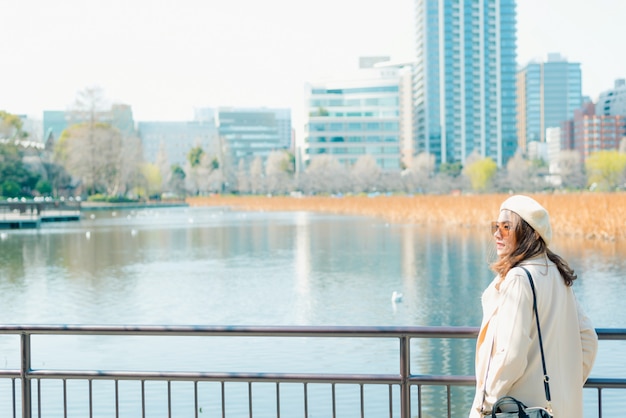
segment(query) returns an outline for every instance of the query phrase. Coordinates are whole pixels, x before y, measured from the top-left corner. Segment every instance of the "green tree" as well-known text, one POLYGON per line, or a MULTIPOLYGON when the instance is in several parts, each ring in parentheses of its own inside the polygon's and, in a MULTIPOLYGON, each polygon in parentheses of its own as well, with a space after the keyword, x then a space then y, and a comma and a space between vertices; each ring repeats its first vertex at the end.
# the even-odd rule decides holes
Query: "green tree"
POLYGON ((4 184, 2 195, 9 197, 18 197, 14 194, 21 195, 30 195, 30 192, 35 188, 40 176, 28 170, 22 159, 22 152, 15 144, 0 144, 0 183, 4 184))
POLYGON ((0 138, 13 139, 19 139, 27 137, 27 133, 22 130, 23 125, 21 119, 16 115, 11 114, 5 111, 0 111, 0 138))
POLYGON ((490 157, 486 157, 471 163, 465 168, 465 172, 469 179, 473 190, 481 192, 487 190, 497 170, 497 164, 490 157))
POLYGON ((150 197, 160 195, 162 191, 162 178, 161 173, 159 167, 155 164, 145 163, 140 166, 140 171, 142 175, 144 181, 145 187, 145 192, 149 198, 150 197))
POLYGON ((189 151, 187 155, 188 160, 192 168, 194 168, 201 164, 203 156, 205 153, 201 146, 196 146, 189 151))
POLYGON ((51 195, 52 191, 52 186, 50 182, 49 181, 40 179, 37 183, 35 187, 35 189, 40 195, 47 196, 51 195))
POLYGON ((174 164, 171 168, 171 174, 169 178, 169 188, 175 195, 180 196, 186 196, 185 187, 185 179, 186 175, 184 170, 179 164, 174 164))
POLYGON ((585 165, 588 175, 588 185, 593 187, 597 190, 602 191, 608 191, 615 190, 619 185, 626 166, 626 154, 620 152, 616 150, 605 150, 592 153, 586 160, 585 165))
POLYGON ((0 185, 0 195, 8 198, 19 197, 21 194, 21 189, 18 183, 12 180, 4 180, 0 185))
POLYGON ((448 176, 453 177, 457 177, 461 174, 463 167, 462 163, 460 162, 454 162, 452 163, 442 163, 439 167, 439 172, 448 176))

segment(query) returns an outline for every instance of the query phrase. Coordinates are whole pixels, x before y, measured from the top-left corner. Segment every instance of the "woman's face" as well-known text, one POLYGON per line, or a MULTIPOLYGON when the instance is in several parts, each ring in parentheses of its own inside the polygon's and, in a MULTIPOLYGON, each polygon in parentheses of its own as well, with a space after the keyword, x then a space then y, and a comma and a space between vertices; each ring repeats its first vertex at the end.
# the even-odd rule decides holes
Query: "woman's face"
POLYGON ((493 228, 493 235, 495 239, 497 256, 502 257, 511 253, 515 247, 515 236, 514 232, 515 226, 515 221, 512 213, 508 210, 502 210, 493 228))

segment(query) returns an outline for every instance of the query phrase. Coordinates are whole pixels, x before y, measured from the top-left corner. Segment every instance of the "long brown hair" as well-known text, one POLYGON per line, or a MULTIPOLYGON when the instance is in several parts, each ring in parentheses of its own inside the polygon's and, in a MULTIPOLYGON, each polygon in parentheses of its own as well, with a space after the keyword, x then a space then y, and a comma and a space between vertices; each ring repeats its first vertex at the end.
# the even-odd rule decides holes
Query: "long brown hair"
POLYGON ((571 286, 577 277, 573 269, 569 266, 567 262, 548 248, 545 242, 528 223, 517 214, 511 211, 512 218, 515 222, 513 231, 516 245, 512 252, 501 257, 490 265, 492 270, 504 278, 509 271, 523 261, 538 255, 545 253, 550 260, 555 263, 566 285, 571 286))

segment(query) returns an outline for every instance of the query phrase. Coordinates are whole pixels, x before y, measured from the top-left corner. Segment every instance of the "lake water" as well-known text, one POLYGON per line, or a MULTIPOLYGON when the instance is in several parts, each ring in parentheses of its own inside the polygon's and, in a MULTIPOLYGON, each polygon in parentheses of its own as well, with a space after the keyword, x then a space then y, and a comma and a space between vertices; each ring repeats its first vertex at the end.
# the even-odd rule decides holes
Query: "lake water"
MULTIPOLYGON (((44 224, 40 230, 4 231, 0 243, 0 320, 7 324, 312 325, 423 326, 478 326, 480 322, 480 295, 493 277, 487 262, 494 257, 487 219, 484 229, 426 227, 387 223, 380 219, 308 213, 255 213, 206 208, 171 208, 147 210, 86 212, 80 222, 44 224), (391 303, 392 292, 402 292, 403 302, 391 303)), ((33 343, 33 367, 114 369, 121 368, 136 370, 153 367, 166 370, 322 372, 371 372, 398 373, 396 345, 330 339, 322 344, 295 341, 280 345, 261 339, 253 345, 234 338, 208 348, 193 340, 184 344, 147 339, 121 344, 106 337, 63 339, 48 337, 40 344, 33 343)), ((556 238, 553 249, 570 262, 580 276, 573 286, 581 304, 598 328, 626 327, 625 281, 626 251, 620 244, 556 238)), ((473 375, 474 340, 414 342, 412 373, 473 375)), ((593 376, 626 377, 626 345, 621 342, 602 341, 593 376)), ((604 417, 621 417, 626 404, 624 391, 604 391, 604 417)), ((0 352, 6 368, 20 367, 14 337, 0 338, 0 352)), ((467 389, 454 409, 454 416, 465 416, 473 393, 467 389)), ((594 391, 586 391, 586 417, 597 416, 594 391)), ((49 416, 62 416, 60 405, 51 405, 49 416)), ((112 416, 103 405, 102 416, 112 416)), ((205 407, 206 416, 215 407, 205 407)))

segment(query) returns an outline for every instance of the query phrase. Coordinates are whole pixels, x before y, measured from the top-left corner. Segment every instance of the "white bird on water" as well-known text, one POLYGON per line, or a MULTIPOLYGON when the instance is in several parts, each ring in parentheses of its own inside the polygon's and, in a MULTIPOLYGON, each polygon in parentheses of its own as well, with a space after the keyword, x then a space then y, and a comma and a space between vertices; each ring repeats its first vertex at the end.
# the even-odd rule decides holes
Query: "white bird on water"
POLYGON ((403 296, 403 294, 397 291, 393 291, 391 298, 392 303, 401 302, 402 302, 403 296))

